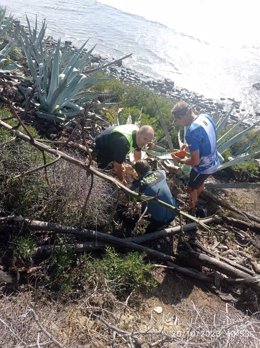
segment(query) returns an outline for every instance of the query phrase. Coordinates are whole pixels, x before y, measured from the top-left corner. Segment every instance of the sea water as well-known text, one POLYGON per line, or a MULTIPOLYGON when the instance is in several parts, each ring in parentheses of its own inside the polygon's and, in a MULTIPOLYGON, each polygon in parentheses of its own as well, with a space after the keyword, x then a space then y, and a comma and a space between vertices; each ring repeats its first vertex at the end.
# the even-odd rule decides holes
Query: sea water
POLYGON ((40 22, 46 17, 48 34, 52 35, 55 39, 69 40, 78 46, 89 39, 88 47, 96 46, 94 52, 110 59, 119 58, 132 52, 132 57, 127 59, 123 62, 124 66, 131 68, 154 79, 172 79, 178 87, 185 88, 213 99, 229 98, 241 101, 241 107, 255 118, 260 111, 260 91, 254 88, 253 84, 260 82, 260 37, 258 27, 258 21, 260 2, 256 0, 164 0, 157 1, 143 0, 71 0, 1 0, 0 5, 7 7, 7 12, 12 14, 26 24, 26 15, 34 23, 36 15, 40 22))

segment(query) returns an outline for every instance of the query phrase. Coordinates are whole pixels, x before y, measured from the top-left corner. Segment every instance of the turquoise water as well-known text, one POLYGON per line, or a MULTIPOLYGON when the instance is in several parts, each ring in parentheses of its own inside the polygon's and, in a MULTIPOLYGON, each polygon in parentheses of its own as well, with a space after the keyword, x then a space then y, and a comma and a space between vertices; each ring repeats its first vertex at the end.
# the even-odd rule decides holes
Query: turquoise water
POLYGON ((260 92, 251 87, 253 83, 260 82, 260 39, 257 28, 259 8, 258 0, 162 0, 158 1, 138 0, 102 0, 98 1, 88 0, 63 1, 47 0, 14 0, 10 1, 2 0, 0 4, 24 23, 26 13, 32 21, 37 16, 39 20, 46 18, 48 26, 48 33, 54 37, 73 41, 77 46, 89 39, 89 47, 96 45, 95 52, 109 58, 118 58, 132 52, 132 57, 124 61, 124 65, 155 78, 168 78, 174 80, 177 86, 189 89, 210 98, 232 98, 242 101, 242 105, 250 114, 260 110, 259 104, 260 92))

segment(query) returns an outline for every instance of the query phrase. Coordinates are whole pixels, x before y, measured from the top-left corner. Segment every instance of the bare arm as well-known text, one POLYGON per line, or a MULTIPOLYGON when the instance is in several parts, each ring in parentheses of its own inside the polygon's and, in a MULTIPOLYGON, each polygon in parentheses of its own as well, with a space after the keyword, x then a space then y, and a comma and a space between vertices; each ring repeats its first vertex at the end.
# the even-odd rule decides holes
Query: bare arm
POLYGON ((134 153, 134 160, 137 161, 141 159, 141 151, 139 151, 135 150, 134 153))
POLYGON ((126 184, 126 181, 124 175, 124 169, 123 164, 121 164, 117 162, 114 161, 113 164, 113 169, 116 175, 120 181, 124 184, 126 184))
POLYGON ((182 159, 176 156, 172 156, 175 161, 179 163, 188 165, 193 166, 197 166, 200 162, 200 154, 198 149, 197 151, 195 151, 191 152, 190 157, 182 159))

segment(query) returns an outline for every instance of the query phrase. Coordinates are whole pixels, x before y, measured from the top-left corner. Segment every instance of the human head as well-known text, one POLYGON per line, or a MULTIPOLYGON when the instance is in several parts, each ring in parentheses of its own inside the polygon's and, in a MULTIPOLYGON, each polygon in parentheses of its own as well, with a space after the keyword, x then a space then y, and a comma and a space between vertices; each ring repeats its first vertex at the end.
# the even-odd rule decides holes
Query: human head
POLYGON ((144 125, 137 131, 136 136, 136 142, 138 146, 138 147, 142 148, 143 147, 154 140, 154 131, 152 127, 148 125, 144 125))
POLYGON ((146 160, 140 160, 136 161, 136 162, 134 166, 134 168, 137 173, 139 177, 141 177, 151 170, 151 168, 149 164, 146 160))
POLYGON ((192 108, 184 101, 178 101, 180 102, 176 103, 171 112, 172 112, 172 115, 177 125, 183 126, 188 126, 192 123, 193 119, 193 115, 192 108))

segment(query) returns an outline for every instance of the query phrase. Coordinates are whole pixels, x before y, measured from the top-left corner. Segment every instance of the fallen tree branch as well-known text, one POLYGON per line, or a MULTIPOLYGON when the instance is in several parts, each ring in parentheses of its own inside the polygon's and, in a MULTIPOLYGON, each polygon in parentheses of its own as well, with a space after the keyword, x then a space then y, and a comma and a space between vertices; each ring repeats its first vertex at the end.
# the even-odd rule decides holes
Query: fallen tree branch
POLYGON ((212 252, 205 247, 200 243, 197 241, 193 244, 196 246, 197 246, 203 250, 203 251, 217 259, 218 259, 238 269, 247 273, 252 276, 255 276, 255 272, 239 264, 238 264, 231 260, 227 258, 213 252, 212 252))
MULTIPOLYGON (((89 242, 70 244, 66 244, 67 247, 76 252, 88 252, 100 249, 103 249, 105 246, 105 244, 101 242, 95 242, 97 241, 93 242, 89 242)), ((63 246, 59 245, 44 245, 34 249, 32 254, 32 258, 36 258, 40 257, 45 254, 49 255, 50 254, 54 251, 59 249, 63 246)), ((0 274, 1 276, 1 272, 0 270, 0 274)))
POLYGON ((128 248, 144 252, 151 256, 167 261, 174 261, 174 257, 155 250, 151 249, 123 239, 104 233, 92 230, 84 229, 79 229, 75 227, 66 226, 58 224, 47 222, 42 221, 25 219, 24 222, 29 229, 36 231, 36 230, 41 231, 53 232, 65 234, 72 234, 84 237, 88 239, 95 239, 122 246, 128 248))
POLYGON ((243 220, 241 220, 226 216, 223 213, 220 218, 219 221, 223 222, 223 221, 231 225, 239 228, 245 230, 249 229, 257 233, 260 233, 260 223, 254 222, 251 223, 243 220))
POLYGON ((103 173, 88 163, 86 163, 68 155, 65 153, 56 149, 52 149, 52 148, 34 139, 32 141, 31 137, 19 131, 8 124, 0 120, 0 125, 9 130, 14 134, 14 136, 18 137, 29 143, 37 148, 41 151, 45 151, 54 155, 55 156, 59 156, 63 159, 85 170, 86 171, 98 176, 103 179, 112 183, 124 191, 129 195, 136 198, 135 199, 141 202, 145 200, 153 200, 166 207, 171 210, 176 211, 180 214, 191 220, 196 222, 204 228, 209 229, 207 225, 203 224, 200 220, 191 215, 187 213, 182 211, 174 206, 166 203, 160 200, 156 197, 152 197, 143 195, 131 190, 124 185, 116 179, 103 173))
POLYGON ((195 262, 199 262, 202 266, 206 266, 210 268, 218 271, 230 277, 235 279, 239 279, 239 283, 249 285, 251 286, 259 291, 260 291, 260 277, 255 276, 255 277, 248 275, 247 273, 237 269, 221 261, 204 254, 189 250, 189 251, 185 252, 186 256, 187 254, 187 260, 192 264, 195 260, 195 262))
POLYGON ((208 276, 205 274, 197 270, 190 268, 186 268, 178 266, 171 262, 167 262, 167 266, 163 265, 158 265, 156 264, 152 266, 157 267, 159 267, 168 269, 176 271, 179 271, 179 267, 180 268, 182 272, 181 273, 189 277, 194 278, 201 281, 211 284, 213 284, 214 281, 212 277, 208 276))
MULTIPOLYGON (((188 276, 198 279, 198 275, 196 271, 194 273, 192 270, 184 268, 174 264, 175 258, 172 256, 163 253, 159 251, 131 242, 124 239, 118 238, 108 234, 91 230, 83 229, 81 230, 74 227, 65 226, 53 223, 41 221, 25 219, 24 222, 30 230, 39 231, 43 231, 60 233, 67 234, 72 234, 92 239, 99 240, 118 245, 145 253, 150 256, 166 261, 172 261, 172 268, 174 265, 174 270, 188 276)), ((201 276, 203 277, 200 279, 205 281, 210 282, 210 278, 201 276)))
POLYGON ((59 161, 61 157, 59 155, 56 159, 48 163, 37 167, 23 172, 18 175, 14 176, 13 179, 17 179, 26 175, 31 174, 39 170, 44 169, 45 169, 50 166, 54 164, 58 161, 59 161))
MULTIPOLYGON (((198 227, 198 223, 189 223, 181 226, 171 227, 158 231, 152 232, 139 236, 126 238, 127 241, 130 241, 135 243, 140 244, 144 242, 158 239, 163 238, 167 236, 172 235, 181 231, 187 232, 191 230, 193 230, 198 227)), ((210 217, 205 219, 201 219, 200 221, 206 224, 208 224, 215 221, 215 217, 210 217)))
POLYGON ((223 199, 220 200, 220 199, 210 192, 206 190, 204 190, 201 195, 204 196, 206 196, 207 199, 214 202, 218 205, 223 207, 231 211, 236 213, 241 216, 244 216, 247 220, 249 219, 257 222, 260 223, 260 218, 244 211, 242 211, 232 206, 226 201, 223 199))
POLYGON ((205 187, 207 188, 214 189, 231 189, 229 188, 238 189, 251 189, 260 188, 260 183, 258 182, 233 182, 229 183, 205 183, 205 187))

